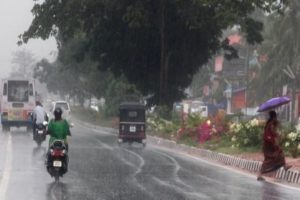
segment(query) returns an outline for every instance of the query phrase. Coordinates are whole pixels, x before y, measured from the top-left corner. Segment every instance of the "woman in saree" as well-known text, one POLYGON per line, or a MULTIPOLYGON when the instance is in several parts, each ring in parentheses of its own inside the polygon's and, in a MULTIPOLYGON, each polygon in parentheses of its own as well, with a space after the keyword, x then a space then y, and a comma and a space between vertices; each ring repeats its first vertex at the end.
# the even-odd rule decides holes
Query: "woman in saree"
POLYGON ((285 170, 287 170, 292 167, 291 166, 286 164, 285 159, 285 157, 283 151, 279 145, 279 135, 277 131, 278 125, 279 127, 279 122, 277 119, 277 115, 275 111, 270 111, 269 114, 269 118, 265 125, 263 137, 263 148, 264 160, 260 171, 258 175, 257 180, 265 180, 262 176, 263 174, 275 171, 283 166, 285 170))

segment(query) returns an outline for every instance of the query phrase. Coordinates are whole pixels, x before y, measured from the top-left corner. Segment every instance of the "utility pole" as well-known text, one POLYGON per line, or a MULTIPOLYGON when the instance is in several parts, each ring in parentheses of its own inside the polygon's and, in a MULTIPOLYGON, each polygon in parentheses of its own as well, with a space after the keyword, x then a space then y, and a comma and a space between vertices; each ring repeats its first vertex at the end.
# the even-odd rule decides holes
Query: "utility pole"
POLYGON ((167 73, 165 71, 165 0, 160 0, 159 12, 160 18, 160 45, 161 43, 160 52, 160 77, 159 96, 159 103, 161 106, 163 102, 166 94, 165 93, 165 74, 163 73, 167 73))

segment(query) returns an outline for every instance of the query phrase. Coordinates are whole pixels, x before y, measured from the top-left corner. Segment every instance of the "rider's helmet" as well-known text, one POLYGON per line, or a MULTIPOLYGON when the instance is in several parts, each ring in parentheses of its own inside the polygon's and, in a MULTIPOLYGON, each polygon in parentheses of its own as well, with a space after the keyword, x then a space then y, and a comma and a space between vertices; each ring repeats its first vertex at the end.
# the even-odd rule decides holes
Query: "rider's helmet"
POLYGON ((36 102, 36 106, 42 106, 41 102, 37 100, 36 102))
POLYGON ((58 108, 55 108, 54 112, 53 112, 55 119, 60 119, 62 115, 63 112, 61 108, 60 107, 56 107, 58 108))

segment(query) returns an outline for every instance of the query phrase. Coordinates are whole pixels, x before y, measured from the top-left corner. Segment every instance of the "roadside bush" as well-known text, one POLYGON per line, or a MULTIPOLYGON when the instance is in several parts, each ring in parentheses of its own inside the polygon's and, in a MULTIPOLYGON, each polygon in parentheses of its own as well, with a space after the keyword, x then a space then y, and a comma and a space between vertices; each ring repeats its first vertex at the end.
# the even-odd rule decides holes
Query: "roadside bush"
POLYGON ((188 116, 186 120, 186 127, 189 128, 196 128, 202 123, 206 120, 208 119, 203 117, 202 117, 198 114, 192 114, 188 115, 188 116))
POLYGON ((72 116, 79 120, 86 122, 93 123, 91 124, 99 125, 107 127, 111 127, 111 121, 112 119, 105 116, 103 111, 101 110, 98 112, 91 109, 87 109, 79 106, 76 106, 71 108, 72 112, 72 116))
POLYGON ((187 136, 191 138, 191 139, 196 141, 197 139, 198 133, 198 129, 201 123, 202 124, 207 118, 202 117, 198 114, 195 113, 193 114, 188 115, 183 124, 181 124, 180 129, 178 129, 176 138, 178 139, 176 140, 181 140, 185 138, 187 136))
POLYGON ((263 126, 259 124, 257 120, 255 119, 252 120, 248 122, 236 123, 232 123, 230 126, 229 133, 231 137, 232 145, 233 148, 246 147, 251 147, 260 146, 262 143, 263 126))
POLYGON ((289 153, 294 158, 300 155, 300 125, 299 125, 295 128, 291 126, 289 126, 285 127, 281 137, 282 146, 284 147, 285 151, 289 153))
POLYGON ((157 115, 158 116, 162 118, 167 120, 171 120, 172 114, 172 113, 169 107, 165 106, 158 106, 155 108, 155 112, 157 115))
POLYGON ((147 119, 147 126, 149 131, 157 135, 161 136, 165 138, 171 138, 176 133, 180 126, 170 121, 165 120, 157 116, 149 116, 147 119))
POLYGON ((173 111, 172 114, 172 122, 178 125, 180 125, 182 122, 182 117, 180 112, 173 111))

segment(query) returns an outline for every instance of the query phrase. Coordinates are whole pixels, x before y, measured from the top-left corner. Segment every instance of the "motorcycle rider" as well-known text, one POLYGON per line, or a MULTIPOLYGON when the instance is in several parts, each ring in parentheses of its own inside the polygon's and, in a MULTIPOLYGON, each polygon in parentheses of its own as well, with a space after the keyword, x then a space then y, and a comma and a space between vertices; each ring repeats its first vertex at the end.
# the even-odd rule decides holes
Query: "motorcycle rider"
MULTIPOLYGON (((62 110, 60 107, 56 107, 53 113, 54 115, 54 119, 51 119, 48 125, 47 135, 48 134, 50 135, 49 144, 49 149, 47 155, 47 170, 51 165, 52 163, 50 151, 50 148, 52 144, 55 140, 63 140, 65 144, 66 148, 66 151, 68 151, 68 149, 67 136, 71 136, 70 128, 68 123, 67 120, 62 118, 62 110)), ((67 153, 65 162, 66 166, 65 172, 67 172, 68 168, 68 162, 67 153)))
POLYGON ((33 117, 32 115, 33 121, 33 137, 36 133, 36 130, 37 124, 43 124, 44 121, 48 121, 48 117, 47 114, 40 101, 36 101, 36 106, 33 111, 33 117))

